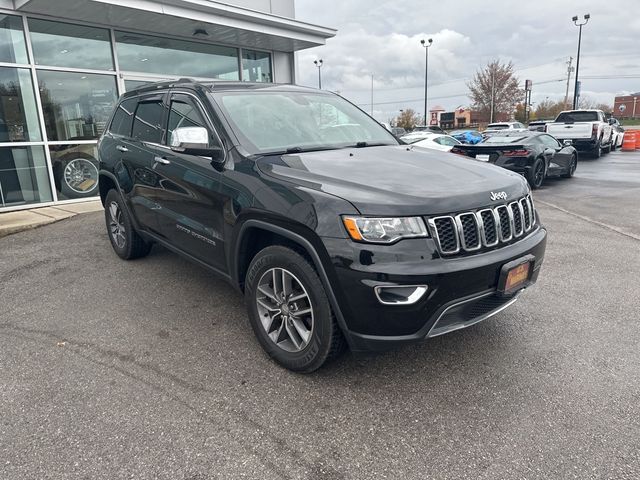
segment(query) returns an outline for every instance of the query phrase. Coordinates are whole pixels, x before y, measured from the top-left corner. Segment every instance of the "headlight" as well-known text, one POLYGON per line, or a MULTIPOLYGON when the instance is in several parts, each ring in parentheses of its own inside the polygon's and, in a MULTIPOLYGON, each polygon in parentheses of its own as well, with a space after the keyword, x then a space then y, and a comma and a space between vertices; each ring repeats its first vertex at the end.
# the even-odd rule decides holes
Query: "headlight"
POLYGON ((424 221, 419 217, 384 218, 370 217, 362 217, 344 216, 343 222, 351 238, 356 241, 376 243, 391 243, 404 238, 423 238, 428 237, 428 233, 424 221))

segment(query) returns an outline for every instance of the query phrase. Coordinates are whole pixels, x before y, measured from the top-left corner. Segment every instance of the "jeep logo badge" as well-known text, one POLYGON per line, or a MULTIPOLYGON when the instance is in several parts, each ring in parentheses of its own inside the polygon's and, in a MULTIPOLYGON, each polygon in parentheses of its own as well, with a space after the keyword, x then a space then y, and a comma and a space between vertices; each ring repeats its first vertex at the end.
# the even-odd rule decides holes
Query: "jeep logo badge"
POLYGON ((507 193, 503 191, 499 192, 490 192, 490 197, 492 201, 501 200, 506 200, 507 198, 507 193))

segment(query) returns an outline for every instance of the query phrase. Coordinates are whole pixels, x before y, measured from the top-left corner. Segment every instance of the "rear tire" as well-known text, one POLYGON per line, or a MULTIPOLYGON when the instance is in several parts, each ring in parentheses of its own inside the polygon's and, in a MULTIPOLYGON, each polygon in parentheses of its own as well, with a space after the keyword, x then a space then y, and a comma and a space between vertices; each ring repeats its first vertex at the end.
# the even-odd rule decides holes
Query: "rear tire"
POLYGON ((543 183, 546 175, 545 168, 545 161, 541 158, 537 158, 532 167, 527 174, 527 179, 532 189, 537 189, 541 187, 543 183))
POLYGON ((600 142, 598 142, 592 153, 593 153, 594 158, 601 158, 602 156, 603 151, 602 146, 600 142))
POLYGON ((577 167, 577 157, 574 153, 572 156, 571 163, 570 163, 568 171, 561 176, 564 178, 569 178, 573 177, 577 167))
POLYGON ((151 251, 152 244, 145 241, 134 229, 131 219, 120 194, 115 189, 111 189, 106 195, 105 204, 105 219, 109 238, 113 248, 117 255, 123 259, 128 260, 144 257, 151 251))
POLYGON ((306 373, 314 372, 329 360, 338 356, 345 348, 345 340, 336 321, 323 285, 312 265, 302 256, 291 249, 283 246, 269 246, 259 252, 251 261, 245 281, 245 300, 251 325, 259 342, 268 355, 282 366, 292 371, 306 373))

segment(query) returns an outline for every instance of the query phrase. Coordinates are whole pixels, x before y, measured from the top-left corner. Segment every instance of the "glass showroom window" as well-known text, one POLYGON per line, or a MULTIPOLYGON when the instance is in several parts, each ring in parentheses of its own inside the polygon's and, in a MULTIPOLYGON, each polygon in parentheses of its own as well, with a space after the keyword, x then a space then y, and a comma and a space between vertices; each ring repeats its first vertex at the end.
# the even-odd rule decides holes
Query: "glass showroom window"
POLYGON ((166 75, 187 76, 233 80, 239 80, 238 57, 238 51, 234 48, 139 34, 135 33, 115 32, 117 53, 120 69, 125 71, 166 75))
POLYGON ((29 63, 25 44, 25 40, 23 31, 22 18, 17 16, 7 15, 0 14, 0 62, 25 64, 29 63))
POLYGON ((106 75, 37 70, 40 94, 44 112, 46 130, 49 141, 69 141, 69 145, 50 145, 50 152, 55 186, 60 200, 96 196, 98 192, 98 162, 94 144, 77 144, 77 141, 96 140, 103 132, 117 97, 116 78, 112 75, 106 75))
POLYGON ((33 142, 42 140, 38 120, 37 110, 30 70, 16 68, 0 67, 0 143, 17 142, 33 142))
POLYGON ((50 151, 55 185, 59 201, 60 200, 98 196, 98 173, 99 165, 97 159, 97 150, 95 144, 73 144, 69 145, 50 145, 50 151))
MULTIPOLYGON (((52 197, 43 146, 12 146, 10 147, 0 147, 0 207, 13 206, 52 201, 52 197)), ((34 92, 29 69, 0 67, 0 143, 32 142, 41 140, 34 92)))
POLYGON ((14 206, 45 202, 49 202, 53 200, 51 192, 48 173, 43 146, 13 146, 11 147, 0 147, 0 207, 14 206))
POLYGON ((246 50, 242 50, 243 80, 253 82, 272 82, 271 61, 271 55, 266 52, 261 52, 246 50))
POLYGON ((37 65, 41 65, 99 70, 114 70, 109 32, 107 29, 30 18, 28 21, 34 58, 37 65))
POLYGON ((102 133, 117 98, 116 76, 107 75, 38 70, 37 74, 40 94, 44 111, 46 128, 49 141, 96 140, 102 133))

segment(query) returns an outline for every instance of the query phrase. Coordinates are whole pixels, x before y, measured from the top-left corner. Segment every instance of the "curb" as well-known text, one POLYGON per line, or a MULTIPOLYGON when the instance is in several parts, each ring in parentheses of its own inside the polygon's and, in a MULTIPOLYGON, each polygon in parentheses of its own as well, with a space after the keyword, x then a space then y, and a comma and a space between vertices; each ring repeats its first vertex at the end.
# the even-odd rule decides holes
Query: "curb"
POLYGON ((102 211, 103 207, 99 200, 95 200, 88 202, 84 202, 73 204, 66 204, 58 206, 33 208, 34 209, 0 213, 0 238, 6 236, 46 225, 77 216, 81 214, 102 211))

